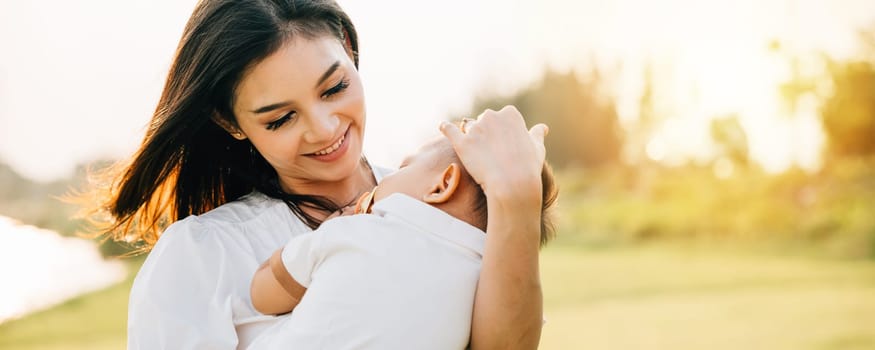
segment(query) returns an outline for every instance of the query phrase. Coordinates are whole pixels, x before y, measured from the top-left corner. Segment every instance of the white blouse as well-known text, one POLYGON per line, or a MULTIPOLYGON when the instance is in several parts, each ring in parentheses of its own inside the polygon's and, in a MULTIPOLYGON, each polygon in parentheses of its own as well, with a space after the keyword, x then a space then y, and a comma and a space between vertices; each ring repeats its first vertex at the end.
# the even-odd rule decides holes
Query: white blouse
MULTIPOLYGON (((244 349, 260 333, 288 316, 269 316, 258 313, 251 305, 249 291, 251 279, 260 264, 293 237, 312 231, 292 213, 285 203, 258 193, 253 193, 236 201, 228 203, 201 215, 188 217, 169 226, 158 240, 135 278, 129 300, 127 349, 244 349)), ((373 167, 376 180, 379 181, 392 170, 373 167)))

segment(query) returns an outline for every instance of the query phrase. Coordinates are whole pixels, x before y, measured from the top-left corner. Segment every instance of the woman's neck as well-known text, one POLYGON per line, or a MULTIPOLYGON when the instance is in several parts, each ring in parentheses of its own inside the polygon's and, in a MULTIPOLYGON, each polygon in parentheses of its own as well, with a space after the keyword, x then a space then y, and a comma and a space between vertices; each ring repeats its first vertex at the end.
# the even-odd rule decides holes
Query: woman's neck
MULTIPOLYGON (((376 184, 375 175, 367 162, 362 160, 350 176, 337 181, 303 182, 296 183, 291 186, 283 184, 283 190, 290 193, 319 196, 326 197, 334 203, 341 206, 353 205, 355 200, 363 193, 372 189, 376 184)), ((328 215, 315 212, 305 209, 309 214, 318 216, 328 215)))

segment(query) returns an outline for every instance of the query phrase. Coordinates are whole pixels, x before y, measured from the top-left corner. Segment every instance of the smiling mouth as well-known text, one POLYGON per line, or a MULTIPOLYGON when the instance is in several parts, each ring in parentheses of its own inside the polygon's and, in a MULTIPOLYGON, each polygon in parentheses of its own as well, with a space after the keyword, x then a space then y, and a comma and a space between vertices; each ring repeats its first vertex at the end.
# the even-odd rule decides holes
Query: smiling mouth
POLYGON ((324 156, 329 155, 337 151, 343 144, 346 138, 348 133, 348 128, 347 131, 336 141, 331 145, 321 150, 311 153, 305 155, 307 156, 324 156))

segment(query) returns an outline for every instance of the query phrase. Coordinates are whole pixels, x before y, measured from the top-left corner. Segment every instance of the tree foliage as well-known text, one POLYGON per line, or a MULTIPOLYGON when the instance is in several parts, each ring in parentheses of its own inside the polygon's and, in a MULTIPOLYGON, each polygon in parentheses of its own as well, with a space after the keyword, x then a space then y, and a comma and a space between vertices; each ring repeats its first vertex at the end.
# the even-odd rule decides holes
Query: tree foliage
POLYGON ((739 120, 738 115, 732 114, 720 118, 712 119, 710 126, 710 134, 717 146, 719 153, 730 160, 736 165, 747 166, 749 163, 749 151, 747 135, 739 120))
POLYGON ((832 94, 825 99, 821 112, 824 131, 827 137, 827 152, 832 157, 862 156, 875 154, 875 68, 871 62, 865 61, 852 61, 848 62, 830 62, 829 69, 833 85, 832 94))
POLYGON ((515 105, 526 118, 528 125, 543 123, 549 125, 550 131, 545 141, 548 160, 556 167, 576 166, 585 167, 595 167, 618 162, 623 145, 621 131, 614 102, 601 94, 601 82, 597 74, 592 74, 590 79, 582 80, 574 72, 562 73, 547 71, 539 82, 508 97, 488 97, 479 99, 476 103, 472 114, 477 115, 487 108, 498 109, 506 105, 515 105))
POLYGON ((805 57, 796 52, 785 51, 778 42, 772 44, 773 50, 786 56, 793 76, 779 88, 790 112, 794 113, 799 102, 805 95, 814 95, 820 102, 819 114, 826 139, 825 155, 828 161, 871 156, 875 155, 875 30, 860 31, 859 41, 862 47, 862 56, 850 59, 835 59, 823 52, 816 53, 814 57, 824 66, 823 72, 815 75, 806 75, 801 72, 801 62, 805 57))

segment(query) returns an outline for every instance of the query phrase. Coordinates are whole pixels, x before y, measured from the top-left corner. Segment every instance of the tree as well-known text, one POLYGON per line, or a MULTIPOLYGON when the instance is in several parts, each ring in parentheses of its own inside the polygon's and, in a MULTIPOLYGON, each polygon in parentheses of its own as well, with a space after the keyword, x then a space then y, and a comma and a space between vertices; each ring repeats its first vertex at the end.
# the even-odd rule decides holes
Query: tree
POLYGON ((824 67, 824 72, 815 76, 802 74, 800 67, 802 58, 799 54, 783 49, 778 41, 771 44, 772 50, 787 57, 793 76, 781 86, 781 92, 791 114, 795 112, 797 105, 803 96, 810 94, 817 97, 821 102, 819 113, 826 138, 826 154, 828 160, 860 156, 875 155, 875 66, 875 31, 861 31, 859 37, 863 50, 863 56, 857 59, 839 60, 831 58, 824 53, 815 54, 824 67), (829 88, 821 88, 824 74, 829 83, 829 88))
POLYGON ((545 142, 548 160, 556 167, 576 166, 595 167, 617 162, 620 156, 622 141, 615 104, 600 94, 601 82, 597 74, 592 74, 589 80, 580 80, 575 72, 563 73, 547 71, 538 83, 509 97, 490 97, 478 99, 473 110, 475 115, 488 108, 496 109, 506 105, 515 105, 526 118, 528 124, 545 123, 551 128, 545 142))
POLYGON ((746 132, 740 123, 737 114, 731 114, 720 118, 713 119, 710 124, 710 133, 722 156, 730 160, 736 165, 745 167, 749 165, 749 150, 746 132))
POLYGON ((872 63, 867 61, 852 61, 848 62, 829 62, 829 70, 833 84, 832 94, 825 100, 821 110, 823 125, 827 138, 827 152, 832 157, 862 156, 875 154, 875 70, 872 63))

